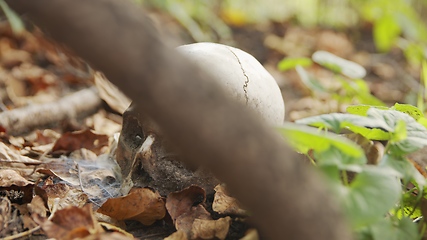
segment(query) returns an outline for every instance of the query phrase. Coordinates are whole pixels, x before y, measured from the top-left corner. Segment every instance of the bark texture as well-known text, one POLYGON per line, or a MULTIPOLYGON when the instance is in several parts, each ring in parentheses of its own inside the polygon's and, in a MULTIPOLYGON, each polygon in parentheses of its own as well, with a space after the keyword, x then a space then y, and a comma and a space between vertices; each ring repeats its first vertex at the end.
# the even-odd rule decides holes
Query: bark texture
POLYGON ((249 110, 226 95, 221 87, 200 69, 196 68, 174 50, 164 44, 140 9, 128 1, 106 0, 39 0, 35 1, 21 0, 9 0, 9 5, 19 12, 26 15, 55 39, 69 46, 78 54, 100 70, 138 105, 140 109, 155 120, 169 139, 180 149, 188 161, 205 165, 220 179, 226 182, 233 193, 249 209, 253 212, 254 220, 262 235, 269 239, 340 240, 352 238, 338 209, 315 172, 302 164, 273 129, 269 128, 249 110))

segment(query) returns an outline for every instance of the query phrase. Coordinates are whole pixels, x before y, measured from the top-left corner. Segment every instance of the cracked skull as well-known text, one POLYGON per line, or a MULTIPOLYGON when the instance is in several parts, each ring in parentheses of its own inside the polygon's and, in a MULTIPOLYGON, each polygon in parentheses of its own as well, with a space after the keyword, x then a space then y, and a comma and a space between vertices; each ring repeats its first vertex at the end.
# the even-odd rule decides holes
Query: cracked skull
MULTIPOLYGON (((208 193, 212 192, 214 187, 218 182, 213 176, 203 169, 193 169, 183 165, 162 137, 159 128, 142 113, 137 112, 132 105, 123 115, 123 125, 116 153, 116 159, 121 168, 123 180, 122 192, 126 193, 134 185, 143 187, 148 186, 158 190, 163 196, 171 192, 180 190, 191 185, 197 185, 204 188, 208 193)), ((285 107, 280 90, 275 80, 259 62, 251 55, 239 49, 224 45, 212 43, 198 43, 179 46, 177 50, 191 61, 198 65, 220 83, 228 93, 260 115, 268 124, 279 125, 284 121, 285 107)))

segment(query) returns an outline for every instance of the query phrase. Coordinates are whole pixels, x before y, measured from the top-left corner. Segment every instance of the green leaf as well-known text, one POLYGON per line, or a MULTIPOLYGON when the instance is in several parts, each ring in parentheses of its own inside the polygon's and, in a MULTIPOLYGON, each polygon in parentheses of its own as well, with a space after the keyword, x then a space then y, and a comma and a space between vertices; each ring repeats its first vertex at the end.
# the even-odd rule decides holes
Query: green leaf
POLYGON ((309 150, 312 150, 321 152, 326 151, 334 147, 338 149, 347 155, 356 158, 356 159, 364 157, 364 153, 361 147, 357 145, 357 144, 346 138, 332 133, 321 131, 315 128, 310 127, 297 124, 290 123, 286 123, 277 129, 285 136, 286 136, 291 146, 292 146, 298 151, 302 153, 307 154, 309 150))
POLYGON ((332 113, 301 119, 295 122, 299 124, 304 124, 317 127, 327 128, 332 130, 335 132, 339 132, 343 129, 348 129, 363 136, 368 139, 381 140, 389 140, 392 134, 388 133, 394 131, 390 126, 381 119, 377 119, 350 114, 336 113, 332 113))
POLYGON ((397 143, 401 141, 406 140, 407 138, 406 124, 405 121, 401 120, 400 119, 397 123, 396 127, 395 125, 394 135, 393 133, 391 140, 390 138, 390 143, 397 143))
POLYGON ((12 30, 15 33, 13 34, 19 35, 23 33, 25 29, 25 27, 20 17, 11 9, 9 7, 6 2, 5 2, 2 0, 0 0, 0 6, 5 14, 8 20, 12 30))
MULTIPOLYGON (((367 110, 367 117, 350 114, 335 113, 306 118, 296 121, 296 123, 331 129, 335 132, 339 132, 343 129, 348 129, 353 132, 360 134, 366 138, 372 140, 395 140, 389 143, 389 149, 391 154, 402 155, 413 152, 427 145, 427 129, 422 125, 415 121, 415 119, 404 113, 394 110, 382 110, 372 107, 367 110), (398 122, 403 121, 406 125, 406 131, 407 137, 402 139, 404 133, 402 129, 403 123, 398 122)), ((361 114, 365 109, 358 109, 361 114)))
POLYGON ((332 145, 327 151, 314 151, 314 155, 318 167, 322 167, 330 165, 335 166, 340 170, 345 170, 355 172, 360 172, 362 169, 362 165, 366 164, 367 160, 365 156, 360 157, 356 157, 344 154, 344 152, 332 145))
POLYGON ((312 56, 313 61, 324 67, 329 69, 334 72, 342 74, 350 78, 363 78, 366 74, 366 70, 362 66, 358 64, 342 58, 335 55, 331 53, 324 51, 316 51, 312 56))
POLYGON ((401 207, 395 208, 390 212, 392 214, 398 218, 401 219, 405 217, 409 217, 413 219, 415 218, 422 217, 422 213, 420 207, 420 203, 422 199, 423 196, 420 194, 416 194, 415 195, 413 191, 408 191, 403 194, 402 193, 402 198, 400 202, 401 207), (403 208, 403 213, 402 211, 403 208))
POLYGON ((399 177, 406 183, 410 181, 414 181, 418 186, 422 188, 422 187, 426 186, 426 180, 422 175, 414 166, 414 165, 405 158, 402 156, 397 156, 386 154, 380 162, 379 167, 384 168, 390 168, 398 172, 399 173, 399 177))
POLYGON ((389 15, 386 15, 381 18, 375 22, 373 31, 375 44, 378 50, 382 52, 386 52, 390 50, 393 45, 400 34, 401 30, 400 27, 393 16, 389 15))
POLYGON ((309 76, 309 74, 305 71, 303 67, 299 66, 296 66, 296 70, 301 80, 307 88, 308 88, 312 91, 327 92, 327 90, 315 79, 309 76))
POLYGON ((370 233, 373 240, 416 240, 420 239, 418 232, 418 225, 409 218, 405 218, 399 219, 386 218, 376 223, 369 226, 370 233))
POLYGON ((353 229, 359 229, 374 223, 382 219, 389 210, 399 201, 401 192, 401 186, 400 181, 394 170, 381 168, 374 166, 367 165, 355 178, 348 187, 344 186, 338 194, 343 204, 345 212, 353 229))
POLYGON ((349 113, 362 116, 367 116, 367 113, 370 108, 375 108, 383 110, 389 110, 389 108, 384 106, 380 106, 362 105, 354 105, 346 108, 346 111, 349 113))
POLYGON ((390 109, 393 109, 407 114, 414 118, 416 120, 417 120, 422 117, 424 117, 424 115, 422 111, 418 108, 412 105, 408 104, 401 104, 397 103, 390 109))
POLYGON ((427 119, 423 117, 421 117, 416 121, 427 129, 427 119))
POLYGON ((297 66, 306 67, 307 67, 313 64, 310 58, 283 58, 278 64, 278 69, 282 71, 285 71, 296 68, 297 66))

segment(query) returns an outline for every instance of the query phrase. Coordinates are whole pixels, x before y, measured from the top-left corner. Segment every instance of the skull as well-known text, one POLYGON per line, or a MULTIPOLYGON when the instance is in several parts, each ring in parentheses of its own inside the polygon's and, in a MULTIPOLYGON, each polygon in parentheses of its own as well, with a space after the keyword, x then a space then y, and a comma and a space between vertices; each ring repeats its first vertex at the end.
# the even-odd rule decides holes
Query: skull
MULTIPOLYGON (((130 106, 123 115, 123 125, 117 148, 116 157, 118 163, 121 168, 122 176, 124 180, 122 186, 122 193, 126 194, 132 186, 148 186, 158 191, 161 195, 180 190, 191 185, 197 185, 205 189, 208 194, 213 192, 213 187, 220 182, 207 171, 199 168, 192 169, 191 166, 186 166, 179 161, 179 157, 163 137, 159 128, 154 122, 142 113, 136 110, 136 106, 130 106)), ((242 50, 224 45, 211 43, 197 43, 178 47, 178 51, 205 70, 207 74, 211 74, 225 89, 229 93, 239 101, 251 108, 271 125, 280 125, 284 120, 285 108, 280 90, 275 80, 255 58, 242 50)))

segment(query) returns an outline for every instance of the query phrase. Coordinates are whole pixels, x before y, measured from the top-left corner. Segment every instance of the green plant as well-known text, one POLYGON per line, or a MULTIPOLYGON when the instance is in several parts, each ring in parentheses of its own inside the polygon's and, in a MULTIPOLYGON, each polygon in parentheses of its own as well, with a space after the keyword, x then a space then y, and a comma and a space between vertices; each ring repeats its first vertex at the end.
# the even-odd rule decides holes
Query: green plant
POLYGON ((422 9, 422 1, 409 0, 372 0, 368 1, 364 0, 353 0, 354 7, 357 9, 362 19, 369 22, 373 23, 373 33, 375 45, 380 52, 388 52, 393 46, 397 46, 403 49, 406 56, 409 62, 415 64, 419 65, 425 57, 424 50, 426 46, 425 44, 427 40, 427 27, 424 21, 421 17, 421 13, 417 11, 417 4, 419 9, 422 9))
POLYGON ((324 173, 333 193, 341 204, 354 232, 358 239, 400 239, 404 240, 419 239, 422 233, 418 232, 421 226, 425 227, 425 222, 414 223, 414 219, 421 216, 422 208, 421 201, 426 201, 425 197, 426 180, 407 158, 408 154, 427 146, 427 128, 418 122, 426 120, 421 111, 414 106, 402 104, 397 104, 391 108, 362 105, 349 107, 347 113, 332 113, 298 120, 295 124, 287 123, 278 130, 289 138, 289 143, 298 151, 311 157, 319 170, 324 173), (358 134, 368 141, 382 141, 386 142, 384 153, 378 164, 367 164, 368 159, 366 154, 361 146, 340 134, 343 130, 358 134))
POLYGON ((284 58, 277 65, 279 70, 286 71, 295 68, 303 83, 311 92, 315 96, 318 94, 328 94, 340 104, 364 104, 378 106, 386 106, 386 104, 371 94, 368 86, 362 78, 366 75, 365 69, 361 66, 357 64, 333 55, 327 52, 320 51, 313 54, 312 58, 284 58), (339 83, 339 87, 329 88, 324 86, 314 77, 309 74, 303 67, 307 67, 311 66, 315 62, 335 73, 334 80, 339 83))

